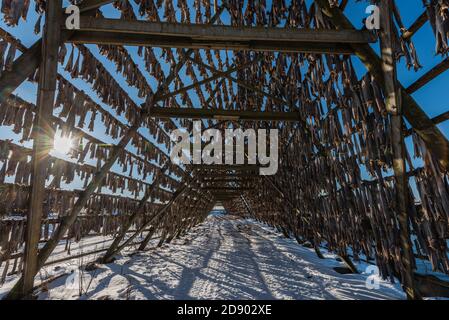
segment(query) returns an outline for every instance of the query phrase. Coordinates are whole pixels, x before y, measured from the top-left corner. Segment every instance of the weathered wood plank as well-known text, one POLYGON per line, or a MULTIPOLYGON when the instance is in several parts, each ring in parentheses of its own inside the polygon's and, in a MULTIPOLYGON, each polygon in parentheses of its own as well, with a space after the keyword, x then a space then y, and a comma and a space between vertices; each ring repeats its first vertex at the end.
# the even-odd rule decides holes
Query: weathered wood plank
POLYGON ((245 50, 275 52, 291 52, 337 54, 349 55, 355 53, 348 43, 330 43, 304 42, 255 41, 243 41, 235 42, 231 41, 197 40, 193 41, 191 38, 177 37, 171 37, 151 35, 152 36, 137 34, 123 34, 107 32, 85 31, 76 31, 73 36, 67 40, 68 43, 81 44, 116 45, 141 46, 148 46, 166 48, 214 49, 221 50, 245 50))
POLYGON ((201 119, 232 120, 259 121, 283 121, 294 122, 299 121, 299 113, 295 112, 266 112, 229 110, 207 109, 183 108, 167 108, 153 107, 151 110, 151 116, 155 118, 180 118, 201 119))
POLYGON ((382 67, 384 78, 384 87, 386 99, 386 107, 391 117, 391 138, 393 150, 393 166, 396 183, 396 201, 395 206, 398 217, 400 232, 400 246, 402 250, 402 259, 403 267, 402 284, 407 295, 408 299, 420 299, 419 293, 415 287, 413 275, 413 259, 409 228, 409 217, 408 212, 409 200, 408 179, 406 171, 405 156, 405 146, 403 130, 403 126, 402 107, 398 89, 396 63, 393 50, 393 33, 392 18, 391 14, 392 10, 392 5, 391 0, 387 0, 380 3, 381 13, 382 17, 381 22, 380 40, 382 67))
POLYGON ((127 20, 113 19, 90 17, 82 17, 80 25, 82 31, 135 34, 150 36, 177 37, 192 39, 192 41, 206 40, 215 41, 228 41, 232 42, 245 41, 274 41, 282 43, 301 42, 336 43, 371 43, 375 42, 375 38, 371 32, 351 29, 345 30, 307 29, 256 27, 242 27, 215 25, 183 24, 160 22, 154 22, 135 20, 131 21, 127 20))
MULTIPOLYGON (((202 170, 227 171, 258 171, 261 166, 260 165, 244 164, 235 164, 231 165, 225 164, 214 164, 210 165, 206 164, 191 164, 188 166, 198 170, 202 170)), ((204 174, 202 171, 202 175, 204 174)))
POLYGON ((34 284, 34 279, 37 269, 38 244, 40 239, 41 229, 41 222, 43 215, 43 205, 45 194, 45 184, 47 177, 47 164, 50 152, 53 147, 54 130, 51 124, 48 120, 53 116, 53 110, 56 86, 57 67, 58 52, 61 39, 60 26, 62 4, 62 0, 55 0, 47 4, 46 11, 46 21, 44 31, 42 46, 42 60, 40 68, 37 103, 37 113, 34 128, 35 133, 32 158, 32 191, 30 197, 30 208, 27 215, 27 227, 24 260, 23 282, 17 293, 20 298, 26 296, 32 291, 34 284))

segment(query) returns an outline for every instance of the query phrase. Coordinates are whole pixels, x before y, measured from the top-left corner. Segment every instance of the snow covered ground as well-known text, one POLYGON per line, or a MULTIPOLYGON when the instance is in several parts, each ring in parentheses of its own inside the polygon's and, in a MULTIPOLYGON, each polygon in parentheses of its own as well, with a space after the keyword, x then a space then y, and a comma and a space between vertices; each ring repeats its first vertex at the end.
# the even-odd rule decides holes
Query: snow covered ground
MULTIPOLYGON (((369 274, 339 274, 332 268, 345 266, 333 255, 327 254, 324 260, 317 258, 313 250, 299 246, 293 239, 287 239, 272 229, 257 223, 225 216, 212 215, 203 224, 196 227, 186 236, 160 248, 153 248, 148 251, 132 255, 125 254, 112 264, 102 266, 98 269, 90 272, 79 272, 79 261, 46 268, 48 275, 71 273, 51 282, 39 296, 40 299, 404 299, 405 297, 400 287, 381 280, 379 289, 368 289, 366 284, 369 274)), ((8 282, 0 290, 0 296, 12 286, 15 280, 11 276, 8 282)), ((359 265, 360 271, 364 271, 365 266, 359 265)))

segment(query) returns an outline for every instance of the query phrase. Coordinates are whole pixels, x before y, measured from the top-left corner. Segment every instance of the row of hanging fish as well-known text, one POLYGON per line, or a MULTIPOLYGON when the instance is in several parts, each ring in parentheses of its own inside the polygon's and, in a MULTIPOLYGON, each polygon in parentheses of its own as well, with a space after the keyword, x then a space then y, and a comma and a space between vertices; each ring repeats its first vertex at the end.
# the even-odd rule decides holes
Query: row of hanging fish
MULTIPOLYGON (((72 142, 72 147, 69 154, 81 164, 90 159, 96 160, 99 165, 108 158, 111 147, 81 130, 76 130, 74 126, 67 126, 67 123, 54 116, 54 125, 56 130, 60 130, 64 135, 64 130, 68 130, 69 137, 72 142)), ((22 142, 30 140, 36 107, 14 95, 2 104, 0 111, 0 125, 13 126, 13 131, 18 134, 22 134, 23 137, 22 142)), ((143 154, 146 158, 136 156, 136 155, 127 151, 123 151, 119 156, 118 163, 121 167, 123 172, 132 176, 134 172, 133 168, 137 168, 137 173, 144 181, 150 176, 154 175, 156 171, 160 169, 157 165, 149 162, 148 156, 149 152, 143 154)), ((177 181, 170 176, 173 173, 181 174, 178 168, 170 163, 167 175, 165 178, 172 183, 166 182, 164 185, 168 188, 176 187, 177 181)))
MULTIPOLYGON (((71 92, 62 96, 58 96, 58 101, 63 101, 69 96, 74 97, 74 101, 72 104, 68 103, 64 103, 64 107, 72 108, 69 110, 71 111, 63 110, 63 114, 68 112, 73 115, 68 117, 72 123, 69 125, 63 126, 62 131, 68 127, 73 127, 73 120, 78 113, 80 117, 79 126, 83 128, 83 120, 85 117, 87 112, 80 112, 79 107, 80 105, 85 106, 92 111, 94 103, 81 91, 76 91, 76 93, 71 92), (72 106, 76 106, 78 108, 73 108, 72 106)), ((6 116, 6 121, 2 121, 2 124, 10 125, 13 121, 18 132, 20 127, 27 129, 23 131, 27 133, 31 132, 31 123, 33 122, 31 110, 25 102, 24 104, 20 105, 28 107, 26 108, 11 109, 16 112, 12 113, 8 112, 8 109, 1 109, 5 111, 5 115, 14 115, 8 119, 6 116), (19 119, 29 119, 24 122, 26 123, 16 120, 19 119), (25 109, 26 111, 26 117, 23 116, 25 109)), ((61 77, 59 77, 60 88, 59 92, 60 94, 67 93, 65 89, 70 87, 67 81, 61 77), (67 85, 62 88, 61 83, 67 85)), ((83 155, 87 153, 87 149, 91 151, 91 159, 93 153, 98 156, 101 154, 105 155, 105 152, 96 152, 96 150, 91 148, 93 145, 88 144, 84 149, 83 155)), ((24 134, 26 140, 29 138, 29 134, 24 134)), ((170 173, 175 171, 177 169, 171 168, 170 173)), ((145 155, 151 154, 151 152, 146 152, 145 155)), ((127 159, 131 158, 128 152, 127 159)), ((112 126, 106 125, 107 129, 112 126)), ((150 166, 154 170, 154 166, 150 166)), ((148 151, 148 146, 145 150, 148 151)), ((148 172, 143 173, 148 175, 148 172)), ((139 166, 140 169, 142 166, 139 166)), ((23 103, 23 101, 19 102, 23 103)), ((103 147, 99 147, 104 149, 103 147)), ((131 162, 130 165, 132 167, 131 162)), ((125 167, 124 171, 126 171, 125 167)))
MULTIPOLYGON (((58 77, 58 90, 56 102, 55 106, 63 106, 59 116, 67 119, 66 122, 67 129, 62 128, 62 133, 64 134, 76 125, 80 128, 84 128, 86 118, 90 113, 88 129, 93 132, 96 127, 95 119, 98 119, 98 112, 101 116, 101 120, 104 125, 106 133, 115 139, 125 135, 129 127, 123 123, 90 99, 83 91, 77 89, 69 82, 62 77, 58 77)), ((168 156, 155 145, 148 141, 149 140, 138 133, 132 138, 132 144, 136 149, 138 155, 143 157, 147 161, 155 161, 160 164, 165 162, 168 156)), ((168 147, 170 142, 167 142, 166 133, 162 133, 163 129, 155 128, 157 141, 164 144, 168 147)), ((105 160, 105 158, 99 160, 105 160)))
MULTIPOLYGON (((137 208, 139 202, 133 199, 129 199, 122 197, 116 197, 109 195, 94 195, 89 201, 83 214, 79 216, 64 239, 67 241, 66 249, 70 255, 70 244, 72 240, 78 242, 82 237, 99 235, 108 236, 114 236, 117 232, 119 228, 137 208), (120 211, 122 214, 115 214, 120 211)), ((4 270, 0 277, 0 284, 4 281, 7 274, 22 270, 22 259, 25 237, 25 232, 26 220, 17 216, 8 218, 0 219, 0 266, 4 270)), ((44 208, 52 211, 52 213, 71 209, 67 204, 73 203, 77 194, 73 192, 61 190, 52 190, 47 192, 44 202, 44 208)), ((49 239, 60 223, 60 219, 48 216, 49 212, 45 210, 45 216, 42 223, 41 241, 45 241, 49 239)), ((5 188, 0 191, 3 197, 8 192, 13 192, 17 195, 23 193, 30 195, 27 189, 22 186, 11 185, 7 185, 8 191, 5 188)), ((156 211, 162 205, 147 203, 145 212, 150 213, 156 211)), ((135 224, 143 224, 147 216, 143 214, 135 224)))
MULTIPOLYGON (((258 212, 259 218, 303 236, 312 238, 315 243, 325 242, 329 248, 341 254, 345 254, 346 248, 351 248, 356 258, 362 249, 366 257, 376 257, 384 276, 400 275, 400 255, 397 251, 398 227, 391 225, 391 221, 395 221, 396 214, 392 214, 391 204, 394 203, 394 191, 390 178, 388 191, 381 181, 361 181, 359 165, 352 156, 351 162, 343 163, 341 157, 332 160, 336 167, 346 166, 334 177, 323 164, 323 160, 329 161, 322 157, 320 162, 314 162, 313 171, 308 171, 312 168, 292 170, 292 158, 289 167, 281 169, 276 178, 287 198, 295 204, 286 206, 281 196, 279 203, 261 203, 260 199, 266 199, 274 190, 269 185, 265 192, 256 191, 253 198, 249 195, 250 200, 254 199, 252 212, 258 212), (382 233, 382 236, 368 238, 364 237, 371 229, 376 233, 382 233), (333 221, 326 215, 320 219, 320 214, 322 210, 333 213, 333 221), (359 188, 363 185, 362 192, 356 190, 354 195, 347 187, 359 188), (351 200, 355 194, 356 198, 353 202, 358 205, 359 210, 354 212, 354 207, 351 200), (344 186, 337 193, 341 198, 332 195, 338 186, 344 186), (380 246, 377 241, 382 241, 382 250, 374 250, 374 245, 380 246), (323 197, 316 197, 324 192, 329 193, 323 201, 323 197), (348 213, 356 213, 351 217, 355 220, 347 220, 348 213), (317 184, 322 177, 326 177, 324 184, 317 184), (371 212, 369 225, 366 215, 371 212), (298 208, 298 216, 295 217, 294 209, 298 208), (339 177, 335 183, 331 184, 335 177, 339 177), (328 206, 324 200, 331 201, 328 206), (362 193, 367 191, 368 198, 362 193), (272 212, 280 212, 277 216, 272 212), (302 227, 298 232, 298 225, 302 227), (390 248, 396 248, 392 252, 390 248)), ((447 201, 447 176, 439 173, 426 175, 427 183, 434 183, 433 189, 429 186, 421 194, 421 200, 425 196, 430 198, 423 205, 430 205, 434 217, 423 216, 421 211, 411 214, 414 234, 421 234, 419 242, 414 244, 417 251, 430 259, 435 270, 448 271, 446 238, 448 225, 447 210, 443 210, 447 201), (434 193, 440 184, 440 194, 434 193)), ((378 176, 382 177, 379 167, 374 163, 378 176)), ((411 210, 418 210, 411 205, 411 210)), ((298 157, 293 154, 293 159, 298 157)))
MULTIPOLYGON (((92 54, 89 49, 83 46, 79 46, 78 55, 82 55, 82 69, 86 69, 88 74, 94 74, 94 76, 88 78, 80 76, 87 81, 93 83, 93 88, 98 94, 104 103, 112 107, 119 117, 123 113, 129 124, 133 124, 137 121, 142 121, 140 115, 142 112, 142 108, 137 106, 129 96, 113 78, 111 74, 104 68, 103 64, 96 59, 92 54)), ((149 118, 143 118, 142 125, 148 128, 151 135, 158 138, 158 142, 162 143, 168 148, 170 141, 168 134, 161 132, 161 130, 153 120, 149 118)), ((74 50, 73 48, 65 65, 66 71, 70 72, 77 69, 79 58, 77 58, 73 66, 71 62, 74 50)), ((138 87, 144 86, 145 92, 151 92, 151 88, 141 83, 143 82, 136 83, 134 82, 129 84, 138 87)), ((113 124, 111 127, 114 133, 118 132, 114 129, 118 126, 113 124)), ((64 52, 62 52, 60 61, 64 62, 64 52)), ((71 74, 76 78, 77 74, 71 74)), ((91 125, 93 125, 93 120, 91 118, 91 125)), ((103 116, 106 114, 103 111, 103 116)))
MULTIPOLYGON (((130 215, 135 211, 139 204, 139 200, 127 197, 101 193, 96 193, 89 199, 88 203, 80 216, 86 219, 90 217, 97 217, 101 215, 122 216, 126 216, 130 215)), ((0 191, 2 196, 2 211, 1 213, 3 220, 13 219, 20 217, 24 218, 28 209, 28 203, 30 191, 30 186, 8 183, 3 183, 0 191)), ((47 188, 44 201, 45 207, 45 214, 44 218, 51 216, 57 219, 65 216, 70 210, 81 191, 77 190, 67 190, 51 188, 47 188)), ((149 210, 155 206, 160 206, 156 203, 148 202, 145 204, 149 210)), ((152 195, 157 198, 159 192, 156 188, 152 195)), ((59 221, 54 222, 59 224, 59 221)))
MULTIPOLYGON (((330 164, 326 163, 327 159, 323 156, 312 170, 300 171, 284 170, 276 176, 276 183, 291 204, 286 204, 282 196, 278 195, 278 201, 262 201, 273 193, 273 187, 269 185, 244 195, 250 204, 251 210, 258 218, 275 226, 280 226, 299 237, 305 237, 305 240, 313 240, 316 244, 325 243, 328 249, 342 255, 346 255, 349 247, 356 258, 362 254, 369 258, 375 258, 385 277, 401 274, 401 257, 398 247, 399 229, 394 208, 394 190, 392 181, 370 181, 361 183, 361 187, 352 184, 339 174, 330 165, 337 168, 341 166, 340 161, 333 160, 330 164), (342 186, 337 190, 337 184, 342 186)), ((440 210, 439 220, 435 217, 425 217, 421 211, 410 215, 414 233, 419 235, 419 244, 415 244, 415 248, 430 259, 435 270, 448 272, 447 247, 445 240, 447 236, 447 217, 442 219, 440 210), (432 228, 438 228, 440 233, 434 233, 432 228)), ((346 175, 357 174, 358 167, 356 163, 353 170, 348 165, 342 171, 346 175)), ((430 204, 434 201, 440 202, 439 197, 430 195, 430 204)), ((411 210, 416 208, 411 206, 411 210)))
MULTIPOLYGON (((32 150, 15 144, 7 140, 0 140, 1 159, 2 165, 0 169, 0 183, 4 183, 6 177, 14 177, 14 183, 21 185, 29 185, 31 180, 31 160, 32 150)), ((50 156, 48 160, 46 172, 50 182, 50 188, 61 189, 61 182, 68 185, 79 179, 84 183, 84 188, 97 172, 97 167, 87 164, 80 165, 76 163, 50 156)), ((100 188, 105 187, 115 193, 118 192, 123 193, 128 192, 137 197, 147 188, 151 187, 151 183, 144 180, 129 177, 110 171, 107 174, 100 188)), ((160 188, 157 191, 157 199, 164 201, 170 197, 172 193, 160 188)), ((162 180, 164 186, 169 188, 178 185, 178 181, 171 178, 166 177, 162 180)))

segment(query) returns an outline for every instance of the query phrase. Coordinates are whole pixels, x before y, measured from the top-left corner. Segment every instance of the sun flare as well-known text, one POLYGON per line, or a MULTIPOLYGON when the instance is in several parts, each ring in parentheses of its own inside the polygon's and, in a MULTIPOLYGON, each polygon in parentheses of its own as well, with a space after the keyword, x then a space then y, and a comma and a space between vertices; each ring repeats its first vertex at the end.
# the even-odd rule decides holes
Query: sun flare
POLYGON ((62 154, 68 154, 72 148, 73 146, 73 140, 67 137, 56 136, 54 140, 54 151, 55 151, 62 154))

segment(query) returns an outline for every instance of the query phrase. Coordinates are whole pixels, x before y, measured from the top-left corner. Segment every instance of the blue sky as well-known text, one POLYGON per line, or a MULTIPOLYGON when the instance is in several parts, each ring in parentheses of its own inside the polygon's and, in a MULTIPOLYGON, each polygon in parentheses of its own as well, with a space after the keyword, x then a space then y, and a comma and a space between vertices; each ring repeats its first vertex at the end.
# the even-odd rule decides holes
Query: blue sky
MULTIPOLYGON (((423 68, 417 72, 406 69, 403 59, 399 65, 398 76, 402 84, 407 87, 422 75, 438 63, 445 57, 435 56, 435 40, 428 22, 413 38, 423 68)), ((414 94, 413 96, 431 118, 448 110, 449 106, 444 93, 448 92, 449 72, 446 72, 414 94)), ((34 9, 34 2, 32 2, 27 22, 21 21, 18 27, 8 28, 2 20, 0 26, 21 40, 24 45, 28 47, 41 37, 33 33, 34 25, 37 19, 34 9)), ((422 0, 395 0, 401 12, 404 24, 409 27, 423 11, 422 0)), ((365 9, 368 3, 351 0, 346 10, 346 14, 357 28, 362 28, 362 19, 366 16, 365 9)), ((122 76, 115 73, 115 68, 109 61, 99 54, 94 46, 89 46, 94 52, 96 57, 108 67, 118 83, 122 85, 137 104, 144 101, 137 97, 137 89, 128 86, 122 76)), ((17 89, 16 93, 26 100, 34 103, 36 99, 36 85, 26 82, 17 89)), ((99 138, 109 143, 115 143, 104 132, 101 122, 99 121, 98 128, 95 133, 99 138)), ((136 58, 135 61, 143 72, 151 86, 155 89, 155 81, 144 70, 142 59, 136 58)), ((79 88, 87 92, 92 92, 88 84, 81 80, 72 80, 68 75, 67 78, 79 88)), ((110 17, 118 17, 118 12, 110 5, 103 8, 104 15, 110 17)), ((1 127, 0 132, 1 138, 15 138, 9 129, 1 127)), ((355 65, 360 76, 366 72, 365 67, 354 57, 355 65)), ((438 125, 445 135, 449 137, 449 122, 438 125)), ((104 105, 94 93, 91 95, 95 101, 110 111, 112 111, 109 107, 104 105)), ((132 56, 137 57, 135 48, 127 48, 132 56)), ((149 137, 147 132, 143 129, 141 133, 149 137)), ((409 138, 407 145, 411 146, 409 138)), ((65 74, 61 68, 60 73, 65 74)), ((416 166, 421 162, 416 161, 416 166)), ((64 0, 66 6, 68 1, 64 0)))

